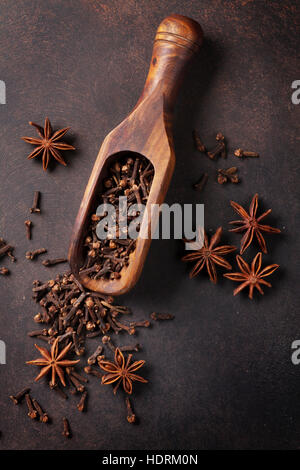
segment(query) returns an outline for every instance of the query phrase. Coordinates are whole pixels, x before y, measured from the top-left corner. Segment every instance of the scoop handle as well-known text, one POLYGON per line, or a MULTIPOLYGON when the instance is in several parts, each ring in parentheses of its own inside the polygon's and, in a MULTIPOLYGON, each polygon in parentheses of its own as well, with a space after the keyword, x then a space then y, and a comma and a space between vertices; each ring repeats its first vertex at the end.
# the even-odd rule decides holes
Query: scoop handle
POLYGON ((183 80, 184 74, 191 59, 199 50, 203 41, 203 34, 201 26, 196 21, 181 15, 174 14, 165 18, 158 27, 155 38, 152 56, 149 70, 145 85, 139 102, 152 93, 157 87, 161 87, 161 90, 165 97, 166 104, 169 110, 173 109, 179 88, 183 80))

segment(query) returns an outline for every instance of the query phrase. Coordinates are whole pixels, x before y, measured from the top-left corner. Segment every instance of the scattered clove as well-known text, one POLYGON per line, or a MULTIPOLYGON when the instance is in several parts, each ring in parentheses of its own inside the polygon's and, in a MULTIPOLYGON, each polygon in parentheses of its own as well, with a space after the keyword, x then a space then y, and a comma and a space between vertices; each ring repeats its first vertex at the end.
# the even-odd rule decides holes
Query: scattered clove
POLYGON ((22 403, 21 402, 27 393, 28 394, 30 392, 30 388, 25 388, 19 392, 14 396, 15 395, 10 395, 9 397, 13 402, 16 405, 20 403, 22 403))
POLYGON ((68 261, 66 258, 57 258, 55 259, 47 259, 43 261, 42 262, 43 265, 47 267, 56 265, 57 264, 64 263, 68 261))
POLYGON ((103 350, 103 347, 100 345, 99 345, 92 355, 89 357, 87 361, 89 365, 92 365, 96 363, 97 361, 97 357, 100 356, 103 350))
POLYGON ((127 421, 131 424, 137 423, 136 422, 136 416, 133 412, 132 406, 130 400, 128 396, 126 396, 125 401, 126 406, 127 410, 127 421))
POLYGON ((49 421, 49 418, 47 413, 43 411, 41 407, 37 401, 37 400, 33 398, 32 401, 33 405, 35 409, 39 415, 40 419, 41 422, 46 423, 49 421))
POLYGON ((193 188, 200 192, 203 190, 208 180, 208 175, 207 173, 203 173, 198 181, 199 182, 197 182, 193 184, 193 188))
POLYGON ((70 438, 71 436, 70 426, 69 423, 68 419, 64 417, 63 420, 63 430, 62 435, 66 438, 70 438))
POLYGON ((80 400, 78 404, 77 403, 77 407, 78 411, 83 412, 85 410, 87 397, 87 391, 84 391, 80 400))
POLYGON ((213 150, 207 152, 207 154, 210 159, 214 159, 216 157, 221 155, 222 158, 226 158, 227 156, 226 142, 225 139, 224 135, 220 132, 218 134, 217 132, 216 138, 217 144, 213 150))
POLYGON ((206 148, 204 144, 202 142, 199 135, 196 130, 193 130, 192 134, 193 136, 195 146, 197 150, 203 153, 207 152, 206 151, 206 148))
POLYGON ((29 337, 46 336, 48 335, 48 330, 44 328, 44 329, 37 330, 33 330, 33 331, 27 333, 29 337))
POLYGON ((42 248, 31 251, 27 251, 25 257, 26 255, 26 259, 31 260, 33 260, 40 255, 46 253, 48 249, 42 248))
POLYGON ((175 318, 175 316, 171 314, 166 314, 153 312, 150 316, 154 321, 165 320, 171 320, 175 318))
POLYGON ((0 274, 3 275, 7 275, 9 274, 9 270, 8 269, 4 267, 0 267, 0 274))
POLYGON ((31 398, 28 392, 27 394, 26 392, 25 397, 26 402, 28 409, 28 415, 31 419, 35 419, 37 416, 37 411, 34 409, 31 398))
POLYGON ((259 156, 260 155, 256 152, 249 151, 245 151, 240 148, 239 148, 235 150, 234 153, 235 156, 240 158, 247 157, 258 158, 259 156))
POLYGON ((120 346, 119 349, 123 352, 133 352, 133 351, 137 352, 141 349, 141 345, 138 343, 137 343, 133 345, 128 345, 120 346))
POLYGON ((26 220, 24 223, 26 228, 26 236, 28 240, 31 240, 32 236, 32 222, 30 220, 26 220))
POLYGON ((41 212, 39 207, 40 193, 39 191, 35 191, 34 194, 33 204, 31 208, 30 207, 30 212, 33 213, 39 213, 41 212))
POLYGON ((151 324, 149 320, 142 320, 144 321, 140 321, 130 322, 130 326, 133 327, 144 327, 148 328, 151 324))
POLYGON ((224 144, 221 152, 221 156, 222 158, 226 158, 227 156, 227 152, 226 143, 224 135, 220 132, 216 134, 216 141, 221 142, 224 144))
POLYGON ((85 390, 85 388, 74 375, 70 374, 69 373, 68 377, 71 383, 75 388, 77 392, 83 393, 85 390))

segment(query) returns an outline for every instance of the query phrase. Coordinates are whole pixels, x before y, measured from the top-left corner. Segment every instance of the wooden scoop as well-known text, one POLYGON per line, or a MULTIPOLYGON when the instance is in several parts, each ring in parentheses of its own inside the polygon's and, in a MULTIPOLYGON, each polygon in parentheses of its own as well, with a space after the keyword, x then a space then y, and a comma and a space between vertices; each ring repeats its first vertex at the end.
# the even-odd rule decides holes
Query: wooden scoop
MULTIPOLYGON (((84 260, 84 242, 90 221, 91 214, 96 210, 101 190, 101 184, 108 165, 118 158, 121 152, 139 154, 146 157, 154 166, 154 177, 147 203, 147 211, 151 204, 161 204, 164 200, 174 168, 175 160, 172 131, 173 111, 174 103, 188 63, 194 54, 198 52, 202 42, 203 33, 199 24, 191 19, 178 15, 171 15, 163 20, 159 26, 156 34, 149 72, 144 89, 138 102, 133 110, 126 119, 107 135, 101 147, 80 206, 73 230, 69 251, 69 260, 72 272, 87 289, 114 296, 126 293, 134 286, 140 275, 152 239, 137 238, 135 251, 131 253, 128 266, 122 269, 120 279, 108 280, 95 280, 79 274, 79 270, 84 260)), ((144 216, 141 226, 141 232, 149 229, 148 222, 144 216)))

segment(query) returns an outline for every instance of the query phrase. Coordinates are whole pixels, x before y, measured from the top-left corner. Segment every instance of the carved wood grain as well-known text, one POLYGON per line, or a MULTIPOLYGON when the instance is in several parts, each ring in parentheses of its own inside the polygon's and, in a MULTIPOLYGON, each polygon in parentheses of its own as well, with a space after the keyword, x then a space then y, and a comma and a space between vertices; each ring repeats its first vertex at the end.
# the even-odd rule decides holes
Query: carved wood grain
POLYGON ((92 280, 87 276, 79 276, 79 269, 83 262, 83 242, 86 235, 91 213, 96 209, 95 205, 99 192, 99 188, 105 164, 110 157, 119 152, 127 151, 141 154, 151 161, 156 171, 147 203, 147 209, 153 204, 161 204, 164 200, 172 175, 175 164, 175 158, 172 131, 173 110, 177 94, 184 77, 187 66, 192 56, 199 51, 202 41, 202 29, 198 23, 188 18, 178 15, 171 15, 163 20, 159 26, 156 34, 150 66, 146 82, 141 96, 133 110, 125 120, 107 135, 100 149, 80 206, 72 234, 69 251, 69 260, 72 271, 87 289, 113 295, 119 295, 128 292, 136 283, 140 275, 151 243, 151 239, 138 238, 135 251, 130 255, 129 266, 122 269, 121 278, 114 280, 92 280))

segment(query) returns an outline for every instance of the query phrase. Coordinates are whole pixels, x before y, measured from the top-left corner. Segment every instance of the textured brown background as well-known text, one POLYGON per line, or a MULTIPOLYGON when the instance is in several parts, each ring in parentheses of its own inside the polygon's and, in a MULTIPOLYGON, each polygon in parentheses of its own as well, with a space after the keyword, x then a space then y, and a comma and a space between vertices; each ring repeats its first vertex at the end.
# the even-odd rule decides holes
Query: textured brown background
MULTIPOLYGON (((299 295, 299 126, 299 108, 291 103, 291 82, 299 78, 299 1, 148 1, 44 0, 22 1, 2 0, 0 6, 0 77, 7 85, 7 105, 0 105, 0 234, 16 246, 17 264, 4 263, 13 271, 10 277, 0 279, 0 337, 7 344, 7 365, 0 365, 0 449, 209 449, 298 448, 300 444, 300 369, 291 364, 291 341, 300 338, 299 295), (139 285, 121 301, 131 306, 137 317, 143 318, 154 310, 175 313, 176 321, 141 331, 137 339, 145 346, 139 356, 147 360, 146 374, 151 384, 136 387, 135 409, 141 419, 140 426, 129 426, 124 419, 124 407, 121 397, 114 398, 110 388, 102 387, 95 381, 90 383, 89 413, 81 415, 74 408, 76 400, 61 401, 42 384, 33 385, 34 393, 55 419, 51 427, 30 421, 23 408, 13 406, 6 397, 30 382, 36 371, 23 363, 35 356, 32 340, 25 333, 33 327, 32 316, 37 310, 31 299, 32 279, 48 280, 55 272, 24 260, 24 253, 30 247, 47 246, 50 256, 65 256, 73 222, 99 147, 105 135, 125 117, 137 101, 147 73, 155 30, 164 16, 174 12, 190 16, 201 23, 206 39, 201 54, 194 64, 179 97, 174 128, 177 164, 167 199, 169 203, 205 202, 206 227, 215 230, 220 224, 226 228, 224 240, 238 243, 239 237, 227 232, 227 222, 233 218, 230 198, 247 205, 256 190, 261 196, 261 209, 273 208, 272 222, 283 230, 283 235, 266 238, 272 254, 265 257, 264 262, 278 262, 282 268, 273 277, 273 289, 251 303, 245 294, 232 298, 233 283, 221 279, 215 288, 204 275, 190 282, 187 267, 180 262, 181 246, 180 241, 154 241, 139 285), (40 162, 25 160, 31 147, 20 140, 21 135, 34 135, 26 121, 42 122, 47 114, 55 127, 72 126, 69 139, 79 150, 66 156, 69 166, 43 173, 40 162), (262 155, 259 160, 212 162, 194 151, 191 132, 196 126, 205 142, 213 146, 215 133, 220 130, 227 135, 231 151, 238 146, 257 150, 262 155), (24 228, 34 189, 42 190, 42 216, 31 216, 35 225, 31 244, 25 240, 24 228), (216 168, 238 163, 242 181, 238 186, 220 186, 214 181, 216 168), (211 176, 203 194, 194 193, 191 185, 204 169, 211 176), (72 441, 61 438, 60 419, 64 414, 70 417, 74 435, 72 441)), ((247 253, 247 259, 257 252, 254 248, 247 253)))

